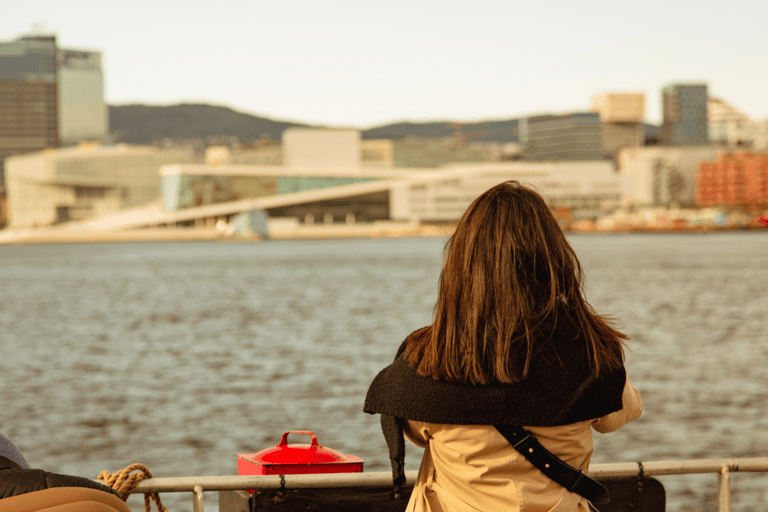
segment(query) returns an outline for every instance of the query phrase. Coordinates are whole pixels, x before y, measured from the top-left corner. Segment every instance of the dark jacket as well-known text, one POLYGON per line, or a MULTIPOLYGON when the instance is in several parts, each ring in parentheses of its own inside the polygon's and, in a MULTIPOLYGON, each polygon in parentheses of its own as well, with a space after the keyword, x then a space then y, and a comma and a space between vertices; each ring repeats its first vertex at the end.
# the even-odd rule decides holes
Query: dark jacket
POLYGON ((0 456, 0 499, 56 487, 82 487, 100 490, 120 496, 116 491, 98 482, 85 478, 48 472, 38 469, 25 469, 7 457, 0 456))
POLYGON ((622 409, 622 394, 626 379, 624 366, 596 377, 590 367, 589 354, 580 330, 570 321, 563 321, 551 336, 537 343, 538 353, 532 359, 529 376, 521 382, 506 384, 473 385, 438 381, 418 374, 402 356, 407 340, 401 344, 393 363, 380 372, 369 387, 363 410, 371 414, 381 414, 382 429, 389 449, 395 484, 400 485, 404 480, 404 455, 403 420, 415 420, 439 424, 474 425, 558 426, 601 417, 622 409))

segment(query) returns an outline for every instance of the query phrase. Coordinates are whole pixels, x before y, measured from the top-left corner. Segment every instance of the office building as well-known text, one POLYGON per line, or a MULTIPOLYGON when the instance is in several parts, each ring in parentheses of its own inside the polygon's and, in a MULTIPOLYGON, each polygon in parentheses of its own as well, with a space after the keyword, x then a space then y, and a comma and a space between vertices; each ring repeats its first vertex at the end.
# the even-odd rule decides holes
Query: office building
POLYGON ((518 127, 523 160, 550 161, 598 160, 604 158, 602 143, 602 132, 599 113, 591 112, 558 115, 544 115, 531 117, 520 120, 518 127))
POLYGON ((59 137, 62 145, 70 145, 85 141, 106 141, 109 132, 108 109, 104 101, 104 81, 102 69, 102 55, 99 51, 61 48, 57 52, 57 67, 59 119, 59 137))
POLYGON ((645 116, 645 97, 643 93, 629 93, 614 92, 595 95, 591 100, 590 110, 599 114, 602 127, 602 147, 604 156, 615 159, 620 149, 624 147, 643 146, 645 141, 644 127, 643 123, 645 116))
POLYGON ((663 121, 660 131, 661 144, 669 146, 690 145, 699 145, 708 143, 708 126, 707 105, 708 93, 706 84, 674 84, 664 88, 662 94, 663 121))
MULTIPOLYGON (((108 110, 105 104, 101 52, 89 50, 58 48, 55 36, 35 34, 20 37, 15 40, 0 42, 0 208, 9 202, 5 173, 5 158, 64 145, 73 145, 83 141, 105 141, 108 137, 108 110)), ((0 213, 0 228, 6 223, 6 210, 0 213)))
POLYGON ((0 42, 0 183, 3 187, 0 196, 5 194, 4 161, 9 156, 32 152, 59 145, 58 116, 57 67, 56 55, 57 49, 55 36, 35 35, 21 37, 16 40, 0 42))

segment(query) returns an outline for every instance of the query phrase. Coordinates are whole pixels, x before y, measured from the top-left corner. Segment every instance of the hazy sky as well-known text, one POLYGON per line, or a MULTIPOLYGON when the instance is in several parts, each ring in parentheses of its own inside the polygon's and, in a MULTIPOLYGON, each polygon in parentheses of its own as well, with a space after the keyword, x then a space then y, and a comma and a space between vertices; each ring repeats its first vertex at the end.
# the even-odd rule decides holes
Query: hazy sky
POLYGON ((397 121, 506 119, 540 113, 587 110, 593 94, 606 91, 637 91, 646 93, 646 120, 659 123, 661 87, 674 82, 707 82, 711 96, 720 97, 756 119, 768 119, 768 0, 648 0, 640 2, 621 0, 476 0, 461 2, 454 0, 255 0, 181 1, 0 0, 0 39, 11 39, 30 31, 34 24, 44 24, 46 31, 56 33, 60 46, 102 50, 104 58, 106 100, 109 104, 205 102, 271 118, 318 124, 366 128, 397 121))

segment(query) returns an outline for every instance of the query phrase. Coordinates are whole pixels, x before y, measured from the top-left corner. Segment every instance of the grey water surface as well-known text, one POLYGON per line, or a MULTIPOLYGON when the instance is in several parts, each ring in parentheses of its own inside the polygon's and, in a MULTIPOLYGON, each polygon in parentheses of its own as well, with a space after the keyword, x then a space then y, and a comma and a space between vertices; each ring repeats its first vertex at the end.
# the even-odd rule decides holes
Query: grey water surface
MULTIPOLYGON (((322 445, 364 458, 366 471, 389 471, 387 453, 377 418, 361 412, 367 386, 379 370, 388 364, 405 335, 430 322, 441 264, 442 238, 238 242, 234 243, 200 242, 0 246, 0 431, 13 440, 33 467, 94 478, 104 469, 114 472, 136 461, 147 465, 157 477, 236 474, 236 453, 250 453, 275 445, 286 430, 314 430, 322 445)), ((613 317, 631 339, 626 361, 629 377, 643 394, 645 412, 639 420, 612 435, 595 434, 595 462, 768 456, 768 233, 735 232, 710 234, 575 235, 569 237, 585 269, 587 298, 599 312, 613 317)), ((670 511, 715 510, 716 475, 664 477, 670 511)), ((734 511, 759 511, 768 505, 768 475, 733 474, 734 511)), ((188 497, 162 497, 172 512, 192 509, 188 497)), ((408 448, 406 469, 418 469, 420 450, 408 448)), ((140 496, 128 500, 135 511, 144 509, 140 496)), ((215 494, 206 498, 206 509, 216 510, 215 494)))

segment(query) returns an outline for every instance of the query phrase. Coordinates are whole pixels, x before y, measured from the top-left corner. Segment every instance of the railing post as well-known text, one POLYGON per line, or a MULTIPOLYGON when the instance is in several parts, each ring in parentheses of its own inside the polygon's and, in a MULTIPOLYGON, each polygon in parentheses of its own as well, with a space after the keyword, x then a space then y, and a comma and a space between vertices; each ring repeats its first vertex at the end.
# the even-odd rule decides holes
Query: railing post
POLYGON ((193 512, 204 512, 203 492, 203 488, 199 485, 195 485, 193 489, 193 512))
POLYGON ((728 466, 724 465, 721 469, 718 476, 718 494, 719 512, 731 512, 731 499, 730 476, 730 471, 728 466))

